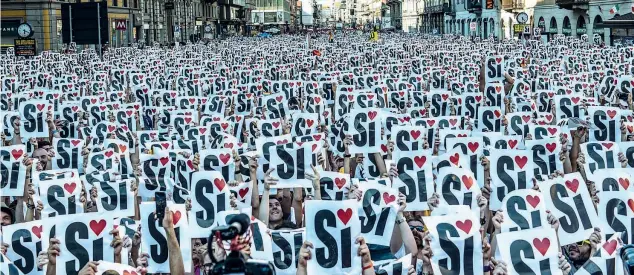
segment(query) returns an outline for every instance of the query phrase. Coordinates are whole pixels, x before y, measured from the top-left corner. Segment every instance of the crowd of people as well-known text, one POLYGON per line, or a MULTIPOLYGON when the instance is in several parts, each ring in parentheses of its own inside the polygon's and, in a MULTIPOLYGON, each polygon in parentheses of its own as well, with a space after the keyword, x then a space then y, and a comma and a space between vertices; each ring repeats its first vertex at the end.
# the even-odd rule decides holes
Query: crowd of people
POLYGON ((156 47, 109 48, 102 56, 91 50, 64 53, 44 52, 30 60, 6 55, 0 59, 1 161, 1 265, 3 274, 214 274, 232 251, 239 251, 243 257, 267 262, 276 274, 316 274, 323 270, 336 274, 629 274, 619 252, 633 242, 634 197, 631 184, 634 164, 634 47, 598 46, 589 38, 556 37, 546 44, 536 39, 496 41, 455 36, 416 36, 405 34, 326 34, 308 42, 305 36, 278 35, 268 39, 236 38, 164 49, 156 47), (250 228, 229 240, 211 232, 242 212, 250 217, 250 228))

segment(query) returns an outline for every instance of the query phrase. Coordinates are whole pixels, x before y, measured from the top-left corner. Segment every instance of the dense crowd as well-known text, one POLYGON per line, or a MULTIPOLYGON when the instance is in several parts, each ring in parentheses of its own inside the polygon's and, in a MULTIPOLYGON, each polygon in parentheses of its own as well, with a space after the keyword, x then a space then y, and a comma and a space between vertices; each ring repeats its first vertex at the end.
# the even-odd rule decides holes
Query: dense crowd
POLYGON ((361 35, 332 33, 315 37, 280 35, 269 38, 234 38, 173 48, 147 47, 110 48, 101 55, 93 51, 44 52, 30 60, 7 55, 0 58, 1 190, 1 267, 3 274, 213 274, 233 250, 248 258, 269 262, 277 274, 478 274, 625 274, 620 251, 634 240, 634 176, 634 47, 596 45, 592 40, 558 36, 547 43, 532 39, 498 41, 449 35, 425 36, 402 34, 361 35), (229 240, 211 232, 242 212, 250 217, 250 228, 229 240))

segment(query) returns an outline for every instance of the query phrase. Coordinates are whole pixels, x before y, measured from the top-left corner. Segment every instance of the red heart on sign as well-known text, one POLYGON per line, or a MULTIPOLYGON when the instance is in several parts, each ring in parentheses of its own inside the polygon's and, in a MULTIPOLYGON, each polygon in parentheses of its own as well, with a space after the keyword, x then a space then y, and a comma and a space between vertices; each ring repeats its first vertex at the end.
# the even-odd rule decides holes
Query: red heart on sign
POLYGON ((108 158, 109 158, 115 153, 112 151, 108 151, 103 154, 108 158))
POLYGON ((566 181, 565 184, 570 190, 576 193, 577 190, 579 186, 579 181, 576 179, 571 180, 573 181, 566 181))
POLYGON ((283 99, 283 97, 281 96, 277 96, 276 99, 276 101, 281 102, 283 99))
POLYGON ((556 148, 557 147, 556 143, 547 143, 545 146, 548 151, 552 153, 556 148))
POLYGON ((619 178, 619 180, 618 180, 620 185, 625 189, 627 189, 629 186, 629 179, 625 178, 619 178))
POLYGON ((495 116, 499 118, 501 114, 502 113, 498 110, 495 110, 494 112, 495 116))
POLYGON ((347 224, 351 218, 353 213, 352 211, 353 210, 349 208, 344 211, 343 209, 339 209, 337 212, 337 215, 340 220, 345 224, 343 225, 347 225, 347 224))
POLYGON ((536 207, 540 202, 540 198, 537 196, 527 195, 526 200, 533 208, 537 208, 536 207))
POLYGON ((396 200, 396 197, 393 195, 391 195, 386 192, 384 193, 383 194, 383 199, 386 204, 390 204, 388 203, 392 202, 396 200))
POLYGON ((429 127, 433 127, 434 123, 435 125, 435 120, 427 120, 427 123, 429 127))
POLYGON ((459 155, 460 154, 456 153, 454 155, 449 157, 450 162, 457 166, 458 164, 459 166, 459 155))
POLYGON ((557 132, 557 128, 549 128, 547 129, 550 134, 553 135, 557 132))
POLYGON ((127 150, 127 146, 123 145, 119 145, 119 150, 122 154, 123 153, 127 150))
POLYGON ((170 145, 169 143, 162 143, 162 147, 165 149, 168 149, 170 145))
POLYGON ((182 215, 180 211, 175 211, 177 212, 172 213, 173 225, 176 225, 180 219, 182 215))
POLYGON ((617 245, 617 241, 616 240, 612 240, 608 242, 606 242, 603 246, 603 247, 609 255, 612 255, 613 253, 616 249, 617 245))
POLYGON ((578 97, 573 97, 570 99, 574 102, 573 103, 577 104, 577 102, 581 99, 578 97))
POLYGON ((69 183, 65 183, 64 186, 63 186, 66 191, 70 194, 74 193, 73 192, 76 188, 76 183, 72 182, 74 183, 67 184, 69 183))
POLYGON ((471 229, 473 224, 471 220, 467 220, 465 221, 458 221, 455 223, 456 227, 460 229, 464 232, 468 234, 469 233, 471 229))
POLYGON ((108 131, 110 132, 114 132, 112 131, 116 130, 116 127, 112 125, 109 125, 108 127, 108 131))
POLYGON ((613 145, 613 143, 603 143, 601 144, 609 150, 613 145))
POLYGON ((424 165, 426 161, 426 157, 424 156, 416 156, 415 158, 414 156, 414 161, 420 169, 424 165))
POLYGON ((105 220, 101 220, 98 222, 97 222, 93 220, 89 222, 89 226, 91 229, 97 236, 101 234, 99 233, 102 233, 106 226, 106 222, 105 220))
POLYGON ((610 118, 613 119, 617 112, 614 110, 608 110, 607 113, 610 118))
POLYGON ((42 226, 33 226, 31 230, 35 236, 36 235, 39 238, 41 238, 41 234, 43 229, 42 230, 42 226))
POLYGON ((501 58, 497 58, 495 59, 497 63, 501 63, 502 61, 502 59, 501 58))
POLYGON ((219 158, 223 163, 224 164, 226 164, 229 160, 231 158, 230 154, 226 153, 225 154, 221 154, 220 153, 219 158))
POLYGON ((550 241, 548 238, 544 238, 541 240, 537 239, 539 238, 534 238, 536 239, 533 239, 533 244, 536 249, 543 255, 545 255, 548 250, 548 249, 550 246, 550 241))
POLYGON ((18 150, 17 149, 13 149, 11 152, 12 155, 15 160, 16 160, 21 157, 24 153, 22 149, 18 150))
POLYGON ((192 160, 188 160, 187 163, 187 164, 189 167, 189 168, 193 170, 194 168, 194 166, 192 160))
POLYGON ((384 153, 388 151, 388 149, 386 145, 385 144, 381 144, 381 148, 384 153))
POLYGON ((376 111, 372 111, 368 113, 368 118, 369 116, 370 120, 372 120, 376 117, 377 113, 376 111))
POLYGON ((509 145, 511 149, 514 149, 518 142, 517 140, 509 140, 508 142, 508 146, 509 145))
POLYGON ((529 115, 525 115, 523 116, 522 117, 523 121, 526 123, 528 123, 529 119, 530 121, 530 117, 529 115))
POLYGON ((225 181, 224 179, 220 179, 216 178, 218 179, 214 179, 214 184, 218 189, 218 190, 222 191, 224 188, 226 184, 225 185, 225 181))
POLYGON ((314 125, 314 120, 308 119, 307 118, 306 123, 308 127, 312 127, 313 123, 314 125))
POLYGON ((37 108, 39 111, 43 111, 42 110, 45 106, 45 104, 37 104, 37 108))
POLYGON ((249 189, 248 187, 244 188, 243 188, 238 191, 238 192, 240 196, 240 197, 244 198, 247 193, 248 193, 249 189))
POLYGON ((628 201, 628 205, 633 212, 634 212, 634 201, 633 199, 629 199, 628 201))
POLYGON ((161 159, 159 160, 162 165, 165 166, 169 160, 168 157, 161 157, 163 158, 159 158, 161 159))
POLYGON ((479 147, 479 143, 475 142, 469 142, 467 145, 470 150, 474 153, 478 148, 479 147))
POLYGON ((465 175, 464 174, 461 178, 463 182, 463 183, 467 189, 471 189, 470 188, 473 184, 473 178, 471 177, 469 177, 465 175))
POLYGON ((186 120, 184 121, 188 124, 191 122, 192 118, 187 117, 183 119, 186 120))
POLYGON ((343 187, 346 183, 346 179, 344 178, 336 178, 335 181, 335 185, 340 189, 344 188, 343 187))
POLYGON ((411 130, 410 133, 413 139, 418 139, 418 138, 421 134, 422 133, 418 130, 411 130))
POLYGON ((516 163, 519 167, 521 170, 524 167, 528 160, 529 159, 525 156, 519 157, 521 156, 516 156, 514 159, 516 163))

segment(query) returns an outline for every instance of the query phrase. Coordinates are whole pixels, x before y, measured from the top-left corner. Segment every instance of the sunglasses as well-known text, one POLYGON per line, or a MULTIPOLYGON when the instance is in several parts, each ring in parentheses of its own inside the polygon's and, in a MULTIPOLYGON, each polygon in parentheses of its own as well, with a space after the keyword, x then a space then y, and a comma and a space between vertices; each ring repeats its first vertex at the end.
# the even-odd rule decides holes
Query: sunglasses
POLYGON ((581 241, 575 243, 579 246, 583 246, 582 245, 586 244, 590 245, 591 244, 589 240, 585 240, 581 241))
POLYGON ((423 232, 424 227, 422 226, 409 226, 410 228, 410 230, 415 230, 421 232, 423 232))

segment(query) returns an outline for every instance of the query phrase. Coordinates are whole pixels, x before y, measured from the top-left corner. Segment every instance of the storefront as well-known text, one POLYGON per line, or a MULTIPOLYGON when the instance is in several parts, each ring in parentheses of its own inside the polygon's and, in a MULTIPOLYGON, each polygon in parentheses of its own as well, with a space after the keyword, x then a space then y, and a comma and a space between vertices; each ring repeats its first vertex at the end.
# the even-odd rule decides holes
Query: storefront
POLYGON ((562 30, 562 34, 564 34, 566 36, 570 36, 572 33, 572 29, 569 17, 567 16, 565 16, 563 21, 562 30))
POLYGON ((21 23, 21 19, 2 19, 0 27, 1 25, 0 45, 4 48, 13 46, 14 40, 18 38, 18 34, 17 29, 21 23))
POLYGON ((558 26, 557 21, 555 17, 552 17, 550 21, 548 32, 548 40, 552 39, 554 35, 559 33, 558 30, 558 26))
POLYGON ((577 21, 576 32, 577 37, 581 37, 582 35, 587 34, 586 22, 584 17, 580 15, 577 21))
POLYGON ((634 45, 634 13, 626 13, 628 14, 618 15, 611 19, 603 21, 603 23, 599 23, 595 28, 610 28, 610 39, 611 45, 620 44, 626 46, 630 46, 634 45))

